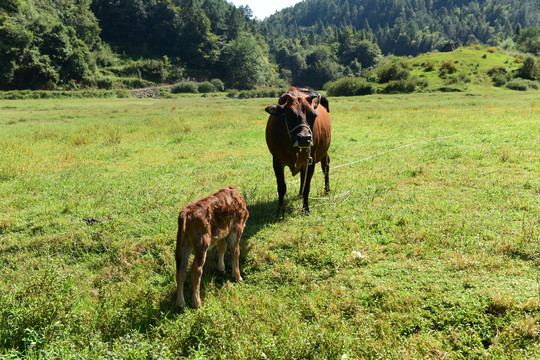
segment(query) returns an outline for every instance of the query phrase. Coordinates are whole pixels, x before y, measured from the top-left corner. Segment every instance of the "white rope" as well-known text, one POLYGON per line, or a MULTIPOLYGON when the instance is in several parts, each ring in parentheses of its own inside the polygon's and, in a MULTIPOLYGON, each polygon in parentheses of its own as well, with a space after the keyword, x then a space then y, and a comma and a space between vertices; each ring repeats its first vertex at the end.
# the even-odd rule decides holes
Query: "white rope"
MULTIPOLYGON (((364 161, 395 151, 408 147, 409 147, 420 144, 434 141, 442 139, 450 138, 458 135, 460 134, 454 134, 448 136, 440 137, 432 139, 425 140, 418 142, 412 143, 398 147, 379 153, 373 155, 356 161, 340 165, 330 168, 330 170, 332 170, 351 165, 364 161)), ((317 171, 321 173, 322 170, 317 171)))
MULTIPOLYGON (((311 157, 311 147, 312 146, 308 147, 308 160, 307 164, 304 167, 304 182, 302 185, 302 190, 301 188, 300 193, 303 197, 304 195, 304 190, 306 189, 307 173, 308 166, 312 164, 313 163, 313 159, 311 157)), ((302 173, 300 169, 300 176, 302 176, 302 173)))

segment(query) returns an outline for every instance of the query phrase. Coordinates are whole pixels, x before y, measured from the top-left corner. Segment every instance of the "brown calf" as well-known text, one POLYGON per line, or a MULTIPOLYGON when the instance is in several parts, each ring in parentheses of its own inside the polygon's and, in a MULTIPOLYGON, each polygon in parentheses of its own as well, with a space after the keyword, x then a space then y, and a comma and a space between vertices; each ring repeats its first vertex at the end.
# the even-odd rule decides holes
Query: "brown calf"
POLYGON ((213 194, 191 203, 181 210, 178 221, 178 231, 175 256, 176 260, 177 294, 177 305, 184 308, 185 302, 183 292, 183 287, 190 255, 192 248, 194 252, 194 257, 191 274, 193 289, 192 306, 196 308, 201 306, 200 293, 200 281, 206 257, 207 251, 217 244, 218 251, 218 271, 225 272, 224 255, 227 248, 227 237, 232 251, 232 276, 238 282, 242 281, 239 268, 240 240, 249 213, 244 199, 237 189, 230 187, 226 187, 213 194))

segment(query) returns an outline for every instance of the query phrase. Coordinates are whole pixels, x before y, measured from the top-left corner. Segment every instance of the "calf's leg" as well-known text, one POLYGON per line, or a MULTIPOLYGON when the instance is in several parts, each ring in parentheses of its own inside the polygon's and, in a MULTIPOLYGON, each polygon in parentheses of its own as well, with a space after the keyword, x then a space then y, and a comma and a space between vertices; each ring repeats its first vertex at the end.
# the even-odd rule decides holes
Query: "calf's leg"
POLYGON ((225 272, 224 254, 225 254, 227 248, 227 244, 226 239, 223 239, 219 241, 217 246, 218 250, 218 263, 217 268, 219 272, 225 272))
POLYGON ((232 275, 235 281, 239 282, 243 281, 240 272, 239 268, 240 246, 240 239, 242 235, 243 231, 243 227, 239 224, 232 230, 229 237, 230 241, 230 246, 232 254, 232 275))
POLYGON ((194 249, 195 253, 191 271, 191 276, 193 288, 192 305, 194 308, 198 308, 201 306, 200 293, 200 286, 201 278, 203 271, 203 267, 206 259, 207 249, 211 239, 210 239, 208 235, 208 239, 204 239, 200 247, 194 249))
POLYGON ((178 249, 176 249, 176 255, 175 253, 176 261, 176 267, 177 289, 177 297, 176 302, 177 306, 181 307, 185 307, 185 301, 183 292, 183 288, 187 270, 189 259, 191 247, 185 244, 178 249))

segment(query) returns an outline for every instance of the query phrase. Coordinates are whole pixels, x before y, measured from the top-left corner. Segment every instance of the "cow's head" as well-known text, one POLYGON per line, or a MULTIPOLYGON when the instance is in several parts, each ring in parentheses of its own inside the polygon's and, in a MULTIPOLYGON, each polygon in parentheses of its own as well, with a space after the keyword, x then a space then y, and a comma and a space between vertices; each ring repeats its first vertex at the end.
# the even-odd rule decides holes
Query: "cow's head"
POLYGON ((279 117, 283 115, 283 120, 285 124, 292 143, 294 147, 307 148, 313 145, 313 125, 317 116, 316 110, 320 101, 320 95, 307 95, 288 92, 280 97, 278 104, 267 106, 265 111, 274 116, 279 117))

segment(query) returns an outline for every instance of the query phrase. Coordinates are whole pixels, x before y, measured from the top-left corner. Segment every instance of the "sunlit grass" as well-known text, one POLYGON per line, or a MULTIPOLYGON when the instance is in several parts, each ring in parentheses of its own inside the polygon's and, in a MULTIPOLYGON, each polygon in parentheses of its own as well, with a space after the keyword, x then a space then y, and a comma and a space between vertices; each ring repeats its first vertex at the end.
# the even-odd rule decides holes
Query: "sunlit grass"
POLYGON ((192 96, 159 100, 110 99, 6 101, 0 102, 0 350, 6 357, 81 358, 266 358, 270 359, 341 358, 538 358, 539 306, 540 102, 536 94, 497 90, 489 93, 396 95, 330 99, 332 129, 330 197, 324 194, 322 173, 315 173, 310 201, 312 216, 302 216, 298 180, 287 174, 287 215, 281 222, 276 218, 277 190, 264 134, 267 100, 236 100, 192 96), (251 214, 243 238, 241 267, 244 283, 231 283, 230 268, 225 276, 216 273, 216 252, 210 252, 203 277, 201 310, 178 313, 174 305, 174 245, 179 208, 228 184, 238 187, 246 198, 251 214))

